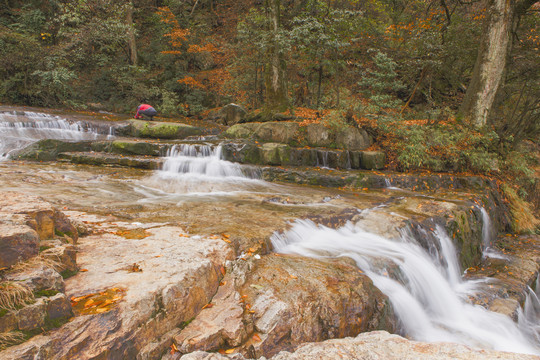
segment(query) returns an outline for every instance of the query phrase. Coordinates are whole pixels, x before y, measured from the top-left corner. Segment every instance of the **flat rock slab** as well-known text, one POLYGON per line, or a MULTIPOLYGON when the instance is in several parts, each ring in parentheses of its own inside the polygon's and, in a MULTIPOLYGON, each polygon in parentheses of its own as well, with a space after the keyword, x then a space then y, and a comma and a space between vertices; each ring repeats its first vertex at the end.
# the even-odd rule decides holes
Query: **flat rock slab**
MULTIPOLYGON (((114 288, 123 290, 124 297, 110 311, 78 316, 57 330, 44 335, 37 336, 24 343, 0 352, 0 359, 32 359, 36 358, 57 359, 91 359, 96 358, 119 359, 135 359, 143 348, 155 339, 194 318, 216 293, 227 261, 233 259, 233 252, 227 243, 221 240, 188 235, 181 228, 162 224, 145 230, 148 236, 138 239, 129 239, 115 234, 110 223, 92 223, 95 234, 82 239, 79 248, 79 264, 83 271, 66 281, 66 292, 69 297, 78 297, 114 288), (102 224, 105 231, 96 231, 102 224)), ((87 222, 102 220, 90 216, 87 222)), ((79 213, 77 217, 82 220, 83 216, 79 213)))
MULTIPOLYGON (((449 359, 464 360, 491 360, 495 359, 506 360, 539 360, 538 356, 532 355, 511 353, 489 350, 481 350, 462 345, 450 343, 428 343, 408 340, 397 335, 393 335, 383 331, 378 331, 369 333, 363 333, 354 338, 335 339, 317 343, 302 344, 295 352, 281 352, 269 359, 274 360, 360 360, 445 360, 449 359)), ((245 360, 244 356, 237 354, 227 356, 202 352, 195 352, 178 358, 185 360, 224 360, 228 359, 245 360)), ((162 360, 175 359, 171 356, 165 356, 162 360)))

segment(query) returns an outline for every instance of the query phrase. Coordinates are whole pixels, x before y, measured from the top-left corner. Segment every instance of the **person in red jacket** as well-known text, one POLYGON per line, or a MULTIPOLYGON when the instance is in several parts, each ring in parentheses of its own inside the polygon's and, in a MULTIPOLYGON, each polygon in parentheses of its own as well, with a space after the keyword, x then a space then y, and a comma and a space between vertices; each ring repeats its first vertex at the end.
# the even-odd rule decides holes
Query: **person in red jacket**
POLYGON ((138 106, 137 111, 135 115, 135 119, 140 119, 144 118, 146 119, 153 120, 153 118, 157 113, 157 111, 151 106, 147 104, 142 104, 138 106))

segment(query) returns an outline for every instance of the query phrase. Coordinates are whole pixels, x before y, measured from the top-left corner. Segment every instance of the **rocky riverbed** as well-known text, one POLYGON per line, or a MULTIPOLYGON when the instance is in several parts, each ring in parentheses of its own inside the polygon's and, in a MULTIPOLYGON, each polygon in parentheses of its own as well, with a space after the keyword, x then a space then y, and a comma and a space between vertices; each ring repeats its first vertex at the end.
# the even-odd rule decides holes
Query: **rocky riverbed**
MULTIPOLYGON (((286 237, 300 219, 341 234, 347 225, 385 239, 414 238, 418 248, 441 257, 444 249, 436 229, 443 229, 456 248, 459 283, 469 284, 477 280, 475 291, 462 289, 463 302, 480 305, 516 321, 525 322, 522 305, 531 299, 540 261, 540 243, 537 236, 518 238, 503 235, 499 241, 495 233, 505 234, 510 221, 495 185, 485 179, 394 174, 353 170, 265 167, 242 168, 215 155, 212 143, 188 142, 183 152, 167 153, 177 142, 119 138, 41 147, 26 152, 53 162, 0 161, 2 286, 5 294, 17 292, 18 303, 0 314, 1 359, 173 359, 264 358, 287 359, 320 358, 489 358, 528 359, 536 356, 477 349, 473 346, 518 352, 538 353, 538 343, 534 343, 534 323, 518 336, 517 346, 502 349, 483 341, 466 345, 414 342, 388 333, 399 333, 415 340, 413 333, 407 330, 391 295, 386 294, 359 264, 354 254, 313 256, 276 252, 276 238, 286 237), (80 164, 91 155, 100 166, 80 164), (158 163, 155 167, 134 166, 142 161, 158 163), (492 256, 485 257, 486 248, 492 249, 492 256), (486 215, 490 223, 486 231, 486 215)), ((388 278, 400 278, 400 265, 377 255, 370 260, 388 278)), ((445 270, 450 260, 440 259, 438 266, 445 270)))

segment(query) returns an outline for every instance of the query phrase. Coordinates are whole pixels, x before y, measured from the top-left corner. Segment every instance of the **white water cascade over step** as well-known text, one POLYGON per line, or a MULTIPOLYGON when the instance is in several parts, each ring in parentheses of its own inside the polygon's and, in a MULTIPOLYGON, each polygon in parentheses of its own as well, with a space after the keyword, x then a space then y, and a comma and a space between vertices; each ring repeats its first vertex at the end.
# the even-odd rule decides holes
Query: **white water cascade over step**
POLYGON ((112 131, 110 127, 105 131, 81 122, 74 122, 58 116, 48 114, 31 112, 4 112, 0 114, 0 161, 8 159, 10 154, 42 139, 72 140, 76 141, 85 140, 94 140, 110 138, 112 135, 112 131))
POLYGON ((429 254, 411 236, 403 235, 398 239, 387 239, 355 227, 351 224, 336 230, 315 224, 309 221, 296 221, 288 232, 274 234, 271 239, 276 252, 321 258, 348 257, 352 258, 358 266, 390 300, 403 329, 404 335, 420 341, 443 341, 460 343, 476 347, 521 353, 540 354, 540 342, 532 338, 531 333, 537 333, 524 321, 519 326, 506 316, 489 311, 482 307, 466 302, 467 296, 478 289, 475 282, 462 280, 454 246, 444 230, 438 227, 434 233, 440 244, 441 253, 429 254))
POLYGON ((259 180, 260 175, 254 168, 227 161, 222 159, 222 147, 218 145, 194 144, 179 144, 169 149, 162 169, 149 179, 145 185, 155 190, 157 189, 170 194, 210 195, 229 195, 239 191, 250 191, 262 186, 264 182, 259 180))

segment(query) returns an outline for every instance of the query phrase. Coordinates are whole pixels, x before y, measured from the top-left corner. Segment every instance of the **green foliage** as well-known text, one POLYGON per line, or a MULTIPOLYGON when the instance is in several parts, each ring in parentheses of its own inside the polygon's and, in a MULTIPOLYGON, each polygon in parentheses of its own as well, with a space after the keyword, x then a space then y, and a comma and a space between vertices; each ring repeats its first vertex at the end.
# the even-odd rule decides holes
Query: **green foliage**
POLYGON ((365 89, 364 92, 380 110, 386 108, 397 108, 402 102, 396 98, 396 93, 404 88, 404 84, 398 79, 398 75, 396 71, 398 65, 392 59, 381 51, 378 51, 373 57, 373 69, 366 69, 362 74, 362 78, 359 82, 359 85, 365 89))

